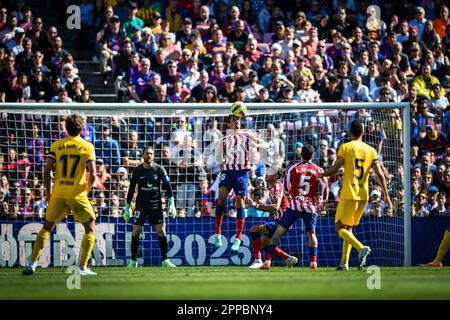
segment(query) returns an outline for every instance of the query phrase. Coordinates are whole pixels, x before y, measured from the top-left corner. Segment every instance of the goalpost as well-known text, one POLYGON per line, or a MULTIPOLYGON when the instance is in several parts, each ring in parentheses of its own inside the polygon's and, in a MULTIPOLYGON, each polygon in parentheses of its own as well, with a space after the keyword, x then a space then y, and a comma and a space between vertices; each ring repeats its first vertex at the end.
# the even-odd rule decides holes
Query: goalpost
MULTIPOLYGON (((102 173, 90 194, 94 208, 98 214, 97 240, 93 255, 94 265, 124 265, 130 255, 131 223, 125 224, 121 216, 130 174, 141 154, 139 147, 150 144, 154 146, 156 155, 155 162, 163 164, 171 179, 180 215, 175 219, 167 218, 167 229, 169 244, 169 257, 178 265, 246 265, 251 262, 252 252, 249 229, 252 224, 265 219, 260 212, 248 211, 242 246, 237 254, 230 251, 235 229, 235 213, 232 201, 228 202, 228 213, 223 225, 224 246, 219 249, 214 248, 214 211, 219 167, 214 161, 215 143, 224 132, 223 118, 229 113, 230 104, 159 104, 97 103, 93 104, 3 103, 0 107, 0 160, 2 156, 2 173, 10 184, 10 192, 7 198, 2 193, 0 217, 0 266, 23 266, 44 215, 42 176, 46 153, 52 142, 65 135, 62 116, 77 113, 85 116, 88 125, 82 134, 96 146, 97 167, 102 173), (107 126, 113 139, 117 141, 118 151, 114 145, 101 143, 105 138, 107 126), (137 137, 139 148, 133 148, 133 136, 137 137), (213 192, 202 192, 202 187, 213 192)), ((378 150, 388 176, 390 194, 394 201, 393 217, 387 216, 382 206, 368 204, 368 210, 360 225, 354 228, 355 235, 365 244, 372 246, 373 252, 368 263, 383 266, 411 266, 410 135, 410 105, 406 103, 321 103, 317 104, 247 103, 248 115, 242 122, 244 127, 255 131, 272 146, 267 150, 254 150, 250 159, 255 165, 251 171, 251 176, 263 174, 267 168, 264 164, 286 166, 296 160, 295 147, 307 143, 312 144, 316 151, 314 161, 322 167, 329 165, 342 143, 349 141, 349 124, 355 117, 365 121, 365 141, 378 150)), ((71 265, 79 251, 82 231, 70 215, 56 230, 41 260, 41 266, 71 265)), ((339 194, 339 177, 336 177, 326 209, 319 217, 317 231, 319 243, 319 266, 334 266, 339 263, 341 251, 341 241, 334 231, 334 216, 339 194)), ((281 239, 280 246, 286 251, 300 257, 304 266, 308 260, 308 245, 304 227, 300 221, 281 239)), ((159 249, 156 234, 146 223, 141 243, 143 257, 138 261, 147 265, 159 264, 159 249)), ((264 199, 265 191, 252 193, 264 199)), ((371 178, 371 190, 376 189, 376 181, 371 178)), ((356 254, 352 253, 351 263, 356 261, 356 254)))

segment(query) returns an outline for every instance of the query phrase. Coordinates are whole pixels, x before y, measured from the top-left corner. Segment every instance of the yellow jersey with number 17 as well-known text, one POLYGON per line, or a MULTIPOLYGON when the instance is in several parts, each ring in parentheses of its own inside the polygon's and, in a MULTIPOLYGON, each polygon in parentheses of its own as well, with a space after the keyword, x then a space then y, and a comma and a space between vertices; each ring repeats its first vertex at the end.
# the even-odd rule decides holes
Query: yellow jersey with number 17
POLYGON ((378 161, 378 156, 376 150, 367 144, 359 140, 354 140, 350 142, 345 143, 339 148, 338 157, 344 158, 344 173, 343 184, 340 195, 340 199, 361 200, 369 200, 369 184, 368 184, 371 166, 378 161))
POLYGON ((72 137, 68 136, 55 142, 51 145, 48 157, 55 161, 55 173, 54 182, 52 190, 52 197, 61 198, 70 198, 75 199, 87 196, 86 185, 86 166, 87 162, 92 160, 95 161, 95 154, 93 145, 80 137, 72 137))

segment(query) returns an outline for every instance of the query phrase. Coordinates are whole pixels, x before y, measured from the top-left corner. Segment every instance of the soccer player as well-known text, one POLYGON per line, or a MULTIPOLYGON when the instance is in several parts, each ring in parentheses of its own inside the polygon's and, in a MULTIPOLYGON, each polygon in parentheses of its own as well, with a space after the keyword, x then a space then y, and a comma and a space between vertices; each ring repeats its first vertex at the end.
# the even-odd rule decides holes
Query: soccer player
POLYGON ((348 263, 352 246, 359 252, 358 259, 358 269, 362 269, 366 264, 366 259, 371 252, 371 248, 362 244, 353 234, 351 228, 359 224, 364 208, 369 197, 369 187, 368 183, 370 174, 370 167, 374 170, 383 193, 385 205, 389 213, 393 206, 387 190, 387 184, 376 150, 361 140, 364 134, 364 124, 359 120, 353 120, 350 125, 350 132, 352 141, 341 145, 338 152, 338 158, 334 165, 321 174, 320 177, 327 177, 336 174, 341 167, 344 166, 344 173, 343 184, 337 209, 335 219, 335 231, 343 240, 343 247, 341 263, 336 270, 349 270, 348 263))
POLYGON ((286 172, 283 178, 283 188, 285 193, 287 193, 290 199, 288 206, 277 226, 275 232, 270 240, 270 244, 266 253, 266 260, 260 269, 270 269, 272 256, 281 237, 291 228, 295 221, 301 218, 305 225, 307 232, 310 251, 310 269, 318 269, 317 264, 317 253, 318 241, 315 232, 318 217, 316 207, 319 203, 318 195, 322 201, 326 202, 328 198, 328 190, 327 179, 318 177, 323 170, 312 162, 314 155, 314 146, 307 144, 302 147, 301 155, 302 161, 294 164, 287 168, 286 172))
POLYGON ((240 129, 240 118, 230 114, 225 120, 228 129, 225 136, 219 142, 216 157, 217 162, 223 166, 223 170, 220 177, 218 203, 215 215, 216 230, 215 241, 215 247, 222 247, 221 230, 226 201, 229 193, 233 188, 235 195, 235 199, 237 215, 236 223, 237 227, 236 238, 231 247, 231 251, 238 251, 240 246, 244 227, 245 219, 244 199, 248 194, 248 186, 250 162, 250 153, 251 143, 255 147, 268 148, 269 144, 260 139, 255 133, 249 130, 240 129))
MULTIPOLYGON (((258 269, 263 263, 261 257, 261 249, 266 248, 269 243, 270 239, 275 231, 278 222, 281 218, 283 213, 287 208, 289 203, 287 198, 283 191, 283 186, 279 179, 282 178, 283 172, 281 168, 274 166, 269 168, 265 178, 269 188, 269 204, 265 205, 257 203, 248 197, 245 203, 262 211, 270 212, 272 219, 252 226, 250 230, 255 259, 253 263, 248 267, 252 269, 258 269)), ((274 253, 279 257, 284 260, 287 266, 292 266, 299 262, 297 258, 289 255, 278 247, 276 247, 274 253)))
POLYGON ((85 234, 82 241, 79 263, 79 275, 96 275, 87 266, 95 241, 95 215, 92 207, 88 199, 88 191, 94 182, 96 175, 94 146, 79 136, 84 128, 83 118, 77 114, 66 117, 66 126, 69 136, 58 140, 52 143, 46 162, 44 173, 44 182, 47 193, 47 201, 48 205, 45 218, 45 224, 38 234, 32 250, 31 260, 24 270, 22 275, 32 275, 35 271, 42 250, 45 246, 56 223, 65 218, 70 209, 76 221, 81 222, 85 229, 85 234), (53 188, 51 188, 51 173, 54 168, 55 174, 53 188), (89 181, 86 183, 86 165, 89 172, 89 181))
POLYGON ((127 197, 126 204, 123 210, 123 219, 128 223, 130 216, 130 205, 133 199, 136 187, 138 185, 138 191, 134 213, 134 220, 131 243, 131 258, 127 267, 138 267, 136 256, 139 245, 139 239, 144 223, 147 218, 152 226, 155 225, 159 239, 159 243, 162 259, 162 267, 176 267, 170 261, 167 256, 168 246, 165 228, 165 223, 161 201, 162 197, 161 192, 161 181, 169 197, 169 214, 172 218, 176 218, 176 208, 174 202, 173 193, 169 178, 164 168, 160 165, 154 163, 154 149, 150 146, 146 146, 143 151, 143 158, 144 162, 133 170, 127 197))
POLYGON ((437 255, 433 261, 426 264, 425 266, 428 267, 442 267, 442 261, 446 254, 450 248, 450 227, 448 227, 445 232, 444 236, 438 249, 437 255))

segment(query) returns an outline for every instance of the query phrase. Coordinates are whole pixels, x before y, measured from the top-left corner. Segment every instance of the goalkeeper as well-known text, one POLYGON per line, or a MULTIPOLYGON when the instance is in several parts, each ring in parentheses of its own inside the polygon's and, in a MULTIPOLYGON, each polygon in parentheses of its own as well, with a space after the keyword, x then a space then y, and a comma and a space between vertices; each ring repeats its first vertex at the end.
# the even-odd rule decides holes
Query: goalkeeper
POLYGON ((128 267, 137 267, 136 252, 137 254, 139 243, 139 238, 146 218, 148 218, 150 225, 155 225, 159 239, 159 244, 161 252, 163 267, 175 267, 167 257, 168 245, 166 236, 164 215, 163 214, 161 199, 161 181, 169 197, 169 216, 175 219, 177 211, 175 207, 172 188, 167 173, 163 167, 154 163, 154 151, 151 146, 147 146, 143 151, 143 156, 144 162, 133 170, 129 188, 125 207, 123 210, 123 217, 126 223, 130 218, 130 204, 133 199, 136 187, 138 184, 138 190, 134 215, 134 221, 131 244, 131 259, 128 264, 128 267))

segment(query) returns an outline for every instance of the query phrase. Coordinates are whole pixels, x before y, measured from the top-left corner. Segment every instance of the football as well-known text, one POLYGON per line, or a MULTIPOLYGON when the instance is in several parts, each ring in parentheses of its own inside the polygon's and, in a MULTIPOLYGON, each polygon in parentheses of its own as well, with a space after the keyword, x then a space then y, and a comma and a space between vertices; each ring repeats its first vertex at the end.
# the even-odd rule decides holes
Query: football
POLYGON ((233 103, 230 110, 232 115, 236 116, 236 117, 240 118, 246 115, 247 111, 247 107, 246 106, 243 102, 239 101, 237 101, 233 103))

